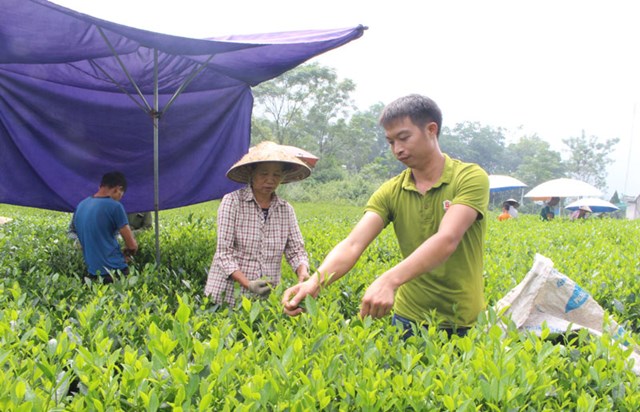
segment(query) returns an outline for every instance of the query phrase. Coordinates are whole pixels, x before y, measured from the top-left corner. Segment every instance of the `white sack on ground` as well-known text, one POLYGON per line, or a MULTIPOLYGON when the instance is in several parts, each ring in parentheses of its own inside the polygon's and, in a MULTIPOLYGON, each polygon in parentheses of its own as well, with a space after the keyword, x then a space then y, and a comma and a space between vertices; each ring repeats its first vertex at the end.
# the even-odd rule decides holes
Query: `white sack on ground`
MULTIPOLYGON (((604 310, 591 296, 571 279, 553 268, 553 261, 537 253, 532 268, 521 282, 496 303, 495 308, 498 313, 508 307, 504 314, 511 318, 519 330, 528 330, 540 335, 544 322, 551 333, 564 333, 571 330, 588 329, 590 333, 601 336, 603 332, 604 310)), ((609 333, 614 337, 624 335, 624 330, 613 320, 609 320, 607 327, 609 333)), ((640 354, 637 349, 629 356, 635 360, 633 371, 640 376, 640 354)))

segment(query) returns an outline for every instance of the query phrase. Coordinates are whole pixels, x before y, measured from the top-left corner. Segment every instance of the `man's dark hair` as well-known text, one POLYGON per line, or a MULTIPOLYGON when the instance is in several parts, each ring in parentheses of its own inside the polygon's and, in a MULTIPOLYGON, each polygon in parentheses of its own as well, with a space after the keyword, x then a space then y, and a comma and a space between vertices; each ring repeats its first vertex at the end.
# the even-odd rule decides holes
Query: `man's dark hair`
POLYGON ((123 187, 123 191, 127 191, 127 182, 124 174, 118 171, 113 171, 107 173, 103 175, 100 185, 102 187, 107 187, 111 188, 121 186, 123 187))
POLYGON ((384 108, 379 120, 380 125, 384 127, 402 118, 409 117, 413 124, 422 129, 427 124, 434 121, 438 126, 437 135, 439 138, 442 122, 442 114, 440 109, 436 103, 428 97, 416 94, 412 94, 397 99, 389 104, 384 108))

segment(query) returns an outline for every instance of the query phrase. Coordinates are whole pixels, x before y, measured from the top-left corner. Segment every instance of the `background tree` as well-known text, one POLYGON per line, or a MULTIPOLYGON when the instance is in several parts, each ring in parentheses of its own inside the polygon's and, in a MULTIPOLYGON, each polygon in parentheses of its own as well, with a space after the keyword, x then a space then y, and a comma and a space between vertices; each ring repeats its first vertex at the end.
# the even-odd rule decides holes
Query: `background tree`
POLYGON ((549 180, 559 178, 564 176, 564 165, 559 152, 551 150, 549 143, 534 135, 521 137, 516 143, 509 144, 506 148, 504 158, 505 174, 515 177, 528 185, 530 189, 539 184, 549 180))
POLYGON ((502 173, 504 166, 504 129, 499 127, 484 126, 477 122, 463 122, 455 125, 453 129, 444 127, 439 139, 442 151, 455 158, 468 162, 476 163, 485 169, 489 174, 502 173))
POLYGON ((615 205, 617 205, 621 203, 617 190, 616 190, 609 201, 611 203, 615 205))
POLYGON ((346 170, 352 173, 356 173, 361 172, 362 168, 374 161, 388 150, 388 144, 383 130, 378 123, 378 119, 383 107, 383 103, 377 103, 365 111, 359 111, 352 115, 348 122, 338 123, 344 127, 336 127, 337 139, 340 143, 339 150, 336 155, 341 164, 345 165, 346 170))
POLYGON ((339 119, 345 119, 354 109, 350 94, 355 88, 355 84, 349 79, 339 81, 334 69, 314 63, 300 66, 254 88, 253 92, 256 103, 252 125, 252 145, 268 138, 278 143, 300 146, 321 156, 331 153, 334 148, 334 127, 339 119))
POLYGON ((586 137, 584 129, 579 137, 572 137, 561 140, 568 148, 570 156, 566 163, 567 173, 572 177, 592 184, 601 189, 606 189, 607 166, 614 161, 608 157, 614 151, 615 145, 619 142, 619 138, 608 139, 603 143, 595 136, 586 137))
MULTIPOLYGON (((254 88, 255 104, 252 122, 252 144, 267 140, 301 147, 321 157, 310 177, 302 182, 280 188, 291 201, 345 201, 358 204, 364 203, 380 183, 405 169, 389 149, 383 129, 377 122, 384 105, 380 102, 360 112, 354 106, 350 96, 356 86, 350 79, 340 80, 333 69, 314 63, 301 66, 254 88)), ((559 152, 551 150, 550 145, 535 134, 520 137, 518 141, 507 145, 504 128, 484 125, 479 122, 461 122, 450 128, 444 127, 440 136, 440 145, 443 151, 452 157, 479 164, 490 174, 506 174, 520 179, 531 188, 543 182, 568 175, 586 181, 603 189, 607 166, 612 162, 608 157, 620 139, 610 139, 601 144, 596 137, 587 138, 583 132, 581 137, 562 140, 569 147, 570 159, 564 163, 559 152)), ((522 193, 503 193, 492 198, 513 197, 522 193)))
POLYGON ((259 142, 266 141, 276 141, 280 140, 273 135, 273 131, 275 130, 273 122, 271 122, 268 118, 252 116, 251 129, 251 141, 252 145, 259 142))

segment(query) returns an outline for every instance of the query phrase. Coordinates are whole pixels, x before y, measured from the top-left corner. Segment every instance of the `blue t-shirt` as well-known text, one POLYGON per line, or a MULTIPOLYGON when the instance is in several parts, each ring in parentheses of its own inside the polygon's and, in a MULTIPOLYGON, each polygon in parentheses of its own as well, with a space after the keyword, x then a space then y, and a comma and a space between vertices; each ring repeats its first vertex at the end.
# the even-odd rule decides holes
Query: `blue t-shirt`
POLYGON ((83 254, 89 273, 106 275, 108 270, 123 269, 128 267, 116 237, 120 229, 128 223, 127 216, 121 203, 109 197, 88 197, 79 203, 74 214, 73 221, 78 237, 83 249, 83 254))

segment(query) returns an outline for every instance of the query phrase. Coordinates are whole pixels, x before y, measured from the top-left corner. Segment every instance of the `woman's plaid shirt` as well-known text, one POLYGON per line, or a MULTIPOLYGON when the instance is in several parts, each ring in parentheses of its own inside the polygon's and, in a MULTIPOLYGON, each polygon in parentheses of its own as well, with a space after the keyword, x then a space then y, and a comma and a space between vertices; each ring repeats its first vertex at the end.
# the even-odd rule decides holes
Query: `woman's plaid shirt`
MULTIPOLYGON (((281 276, 281 265, 283 253, 294 272, 302 263, 308 267, 308 257, 304 247, 304 243, 293 208, 289 203, 275 195, 272 200, 266 221, 262 210, 254 198, 251 188, 248 186, 224 196, 218 209, 217 226, 217 246, 205 288, 205 294, 210 296, 217 303, 226 302, 235 306, 234 285, 235 281, 229 276, 236 270, 241 270, 248 280, 265 279, 275 286, 279 284, 281 276)), ((240 293, 249 297, 255 297, 252 293, 240 286, 240 293)))

